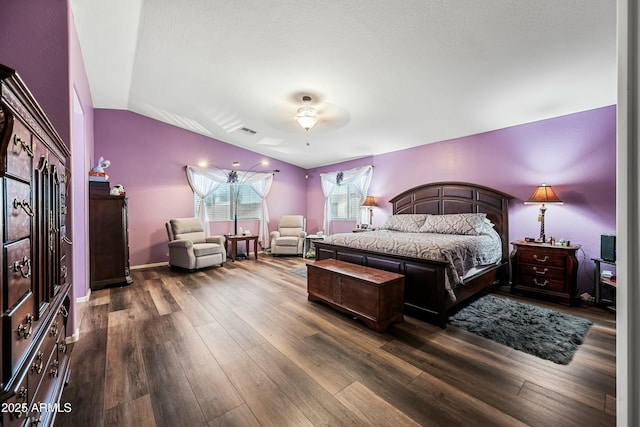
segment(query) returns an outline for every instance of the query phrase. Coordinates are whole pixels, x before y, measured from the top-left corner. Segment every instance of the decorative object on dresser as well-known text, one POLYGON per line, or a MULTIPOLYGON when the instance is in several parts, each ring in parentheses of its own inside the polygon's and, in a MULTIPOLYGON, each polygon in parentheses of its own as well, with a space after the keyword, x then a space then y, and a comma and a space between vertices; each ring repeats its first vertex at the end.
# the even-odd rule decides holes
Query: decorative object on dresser
POLYGON ((576 257, 576 251, 580 249, 580 245, 554 245, 516 241, 511 243, 514 248, 511 255, 512 275, 511 289, 513 293, 517 290, 529 293, 553 297, 571 305, 579 305, 577 282, 578 261, 576 257))
POLYGON ((58 402, 68 378, 69 357, 65 340, 67 333, 67 318, 70 306, 68 271, 71 261, 70 240, 66 234, 71 219, 67 215, 67 189, 69 185, 67 166, 70 161, 70 152, 28 89, 15 71, 0 64, 0 178, 3 190, 2 217, 3 275, 1 296, 2 314, 0 373, 2 413, 2 425, 31 425, 48 426, 54 423, 56 412, 52 410, 41 410, 43 403, 49 408, 58 402))
MULTIPOLYGON (((489 222, 482 221, 481 227, 489 227, 498 241, 495 250, 497 261, 464 276, 456 288, 452 290, 449 282, 450 263, 418 256, 393 253, 383 246, 364 248, 346 244, 328 242, 329 238, 337 236, 346 241, 346 234, 352 237, 351 241, 364 241, 374 238, 374 234, 384 230, 361 233, 347 233, 330 236, 326 241, 316 243, 316 260, 332 258, 403 274, 405 278, 404 313, 432 322, 445 329, 449 310, 498 281, 508 283, 509 248, 508 231, 508 200, 512 197, 499 191, 475 184, 456 182, 441 182, 419 186, 406 191, 391 199, 394 217, 399 225, 417 227, 417 232, 405 232, 412 235, 433 234, 421 231, 428 215, 442 217, 452 214, 460 214, 464 226, 464 216, 479 217, 484 215, 489 222), (420 221, 412 223, 411 219, 422 216, 420 221)), ((443 224, 430 224, 435 227, 443 224)))
POLYGON ((542 244, 546 242, 545 225, 544 226, 546 208, 545 204, 564 204, 556 195, 550 185, 542 184, 536 188, 536 189, 529 199, 524 204, 541 204, 538 219, 540 223, 540 235, 539 240, 542 244))
POLYGON ((326 259, 307 264, 308 299, 325 303, 340 311, 345 312, 357 317, 373 330, 380 332, 385 330, 390 324, 403 320, 402 312, 404 287, 404 277, 400 274, 390 272, 333 259, 326 259))
POLYGON ((90 262, 90 286, 92 290, 98 290, 111 285, 118 285, 129 284, 133 281, 130 274, 128 235, 128 198, 121 196, 111 196, 108 184, 104 186, 98 182, 90 181, 89 186, 90 190, 89 201, 89 240, 90 262))

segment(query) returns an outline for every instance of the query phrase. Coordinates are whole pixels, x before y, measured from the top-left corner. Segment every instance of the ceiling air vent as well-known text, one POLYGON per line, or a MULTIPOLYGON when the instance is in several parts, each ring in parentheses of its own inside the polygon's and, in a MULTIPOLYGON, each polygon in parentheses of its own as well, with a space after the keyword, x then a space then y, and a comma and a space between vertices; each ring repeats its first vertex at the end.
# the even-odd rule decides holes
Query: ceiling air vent
POLYGON ((238 131, 248 135, 252 135, 256 134, 256 131, 253 130, 246 127, 242 127, 238 129, 238 131))

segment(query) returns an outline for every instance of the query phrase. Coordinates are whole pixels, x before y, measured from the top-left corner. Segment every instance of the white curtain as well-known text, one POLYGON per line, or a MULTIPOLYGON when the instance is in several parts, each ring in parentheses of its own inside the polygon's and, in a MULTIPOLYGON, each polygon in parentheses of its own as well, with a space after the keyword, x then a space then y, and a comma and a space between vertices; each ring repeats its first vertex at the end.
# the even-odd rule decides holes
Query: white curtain
MULTIPOLYGON (((228 176, 231 171, 217 168, 205 168, 194 166, 186 166, 188 181, 193 191, 200 197, 199 216, 204 225, 206 235, 209 235, 209 220, 207 211, 206 200, 220 185, 228 183, 228 176), (204 179, 196 180, 196 177, 200 177, 204 179)), ((271 188, 273 177, 273 173, 265 173, 242 171, 237 171, 238 175, 238 188, 246 184, 251 186, 255 190, 262 200, 262 205, 261 207, 258 240, 264 248, 269 241, 268 224, 269 220, 269 216, 266 202, 266 198, 271 188)))
POLYGON ((205 235, 210 236, 209 221, 207 210, 206 199, 222 184, 227 182, 228 171, 225 171, 217 169, 209 169, 192 166, 187 166, 186 170, 188 181, 193 191, 200 197, 199 216, 205 230, 205 235), (198 181, 196 180, 198 176, 205 178, 198 181))
POLYGON ((266 200, 267 195, 270 191, 273 180, 273 175, 269 173, 262 173, 251 176, 251 178, 247 180, 247 184, 253 188, 262 200, 258 239, 262 247, 266 248, 270 246, 269 232, 268 225, 270 219, 269 216, 266 200))
POLYGON ((345 185, 352 184, 354 188, 360 195, 360 204, 364 202, 368 192, 372 177, 373 169, 373 165, 369 165, 349 170, 332 172, 321 174, 321 184, 323 193, 325 197, 323 228, 327 234, 331 234, 331 215, 330 196, 338 185, 337 179, 339 174, 343 175, 340 185, 345 185))

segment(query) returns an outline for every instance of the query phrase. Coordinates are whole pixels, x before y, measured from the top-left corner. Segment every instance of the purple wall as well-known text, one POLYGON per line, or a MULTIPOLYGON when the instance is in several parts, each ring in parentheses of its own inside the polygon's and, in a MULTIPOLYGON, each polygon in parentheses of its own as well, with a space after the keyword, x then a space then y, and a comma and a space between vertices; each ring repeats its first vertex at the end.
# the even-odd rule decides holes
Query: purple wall
MULTIPOLYGON (((540 234, 537 219, 539 206, 522 204, 530 196, 537 185, 544 183, 551 185, 565 205, 548 205, 545 221, 546 234, 583 245, 578 257, 580 262, 579 283, 582 291, 593 292, 593 265, 590 258, 599 257, 600 234, 615 233, 616 174, 615 107, 611 106, 589 111, 418 147, 363 159, 310 170, 307 188, 308 224, 321 226, 323 198, 320 186, 320 173, 370 164, 375 166, 369 194, 375 196, 380 208, 374 210, 374 226, 380 226, 392 211, 388 200, 406 189, 429 182, 448 181, 472 182, 494 188, 514 196, 510 204, 510 237, 513 241, 527 236, 536 237, 540 234)), ((336 228, 346 230, 354 226, 352 222, 336 228)))
MULTIPOLYGON (((76 156, 79 151, 84 152, 93 150, 93 110, 88 83, 77 36, 69 6, 67 0, 34 0, 26 2, 18 0, 4 0, 0 8, 0 63, 16 69, 42 108, 65 143, 72 150, 72 156, 76 156), (73 92, 74 88, 83 107, 84 113, 84 127, 78 128, 72 118, 73 92), (76 139, 77 133, 81 133, 82 138, 76 139)), ((66 231, 75 242, 72 248, 74 260, 86 254, 86 246, 82 242, 86 240, 85 211, 81 210, 81 215, 77 216, 76 205, 86 204, 86 194, 78 193, 75 184, 68 202, 72 204, 73 228, 66 231)), ((73 297, 86 295, 88 277, 86 273, 86 263, 75 263, 70 266, 74 285, 72 292, 73 297)), ((78 159, 74 157, 72 167, 72 177, 86 176, 86 170, 83 165, 78 169, 78 159)), ((70 333, 76 332, 75 304, 72 304, 69 328, 70 333)))
POLYGON ((69 84, 68 85, 69 69, 67 13, 67 1, 35 0, 26 1, 16 0, 2 0, 0 9, 0 63, 15 69, 22 78, 64 141, 68 144, 70 139, 70 127, 69 110, 65 107, 70 105, 69 84))
MULTIPOLYGON (((224 168, 230 167, 233 161, 240 161, 242 167, 250 168, 266 157, 270 162, 268 168, 282 170, 275 177, 267 202, 270 216, 269 230, 276 229, 278 220, 283 214, 306 214, 306 203, 304 169, 188 131, 127 111, 97 109, 94 113, 95 127, 95 158, 103 157, 112 161, 106 172, 110 177, 111 186, 121 183, 125 188, 129 201, 129 223, 130 261, 133 266, 168 261, 166 232, 163 224, 171 218, 194 216, 193 193, 188 184, 184 166, 195 165, 204 158, 214 165, 224 168)), ((227 233, 232 230, 232 222, 211 222, 210 227, 212 234, 227 233)), ((239 226, 253 230, 257 234, 257 221, 239 222, 239 226)))

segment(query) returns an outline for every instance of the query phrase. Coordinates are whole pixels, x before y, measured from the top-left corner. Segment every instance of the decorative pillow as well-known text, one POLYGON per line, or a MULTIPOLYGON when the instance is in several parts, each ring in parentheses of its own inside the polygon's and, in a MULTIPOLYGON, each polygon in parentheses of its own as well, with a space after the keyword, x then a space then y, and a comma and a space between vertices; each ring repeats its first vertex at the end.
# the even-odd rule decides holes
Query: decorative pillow
POLYGON ((381 228, 382 229, 404 232, 413 232, 415 233, 420 232, 420 229, 428 215, 426 214, 401 214, 389 216, 381 228))
POLYGON ((420 229, 421 232, 430 233, 468 235, 478 235, 483 233, 486 215, 485 213, 463 213, 459 214, 429 215, 420 229))

